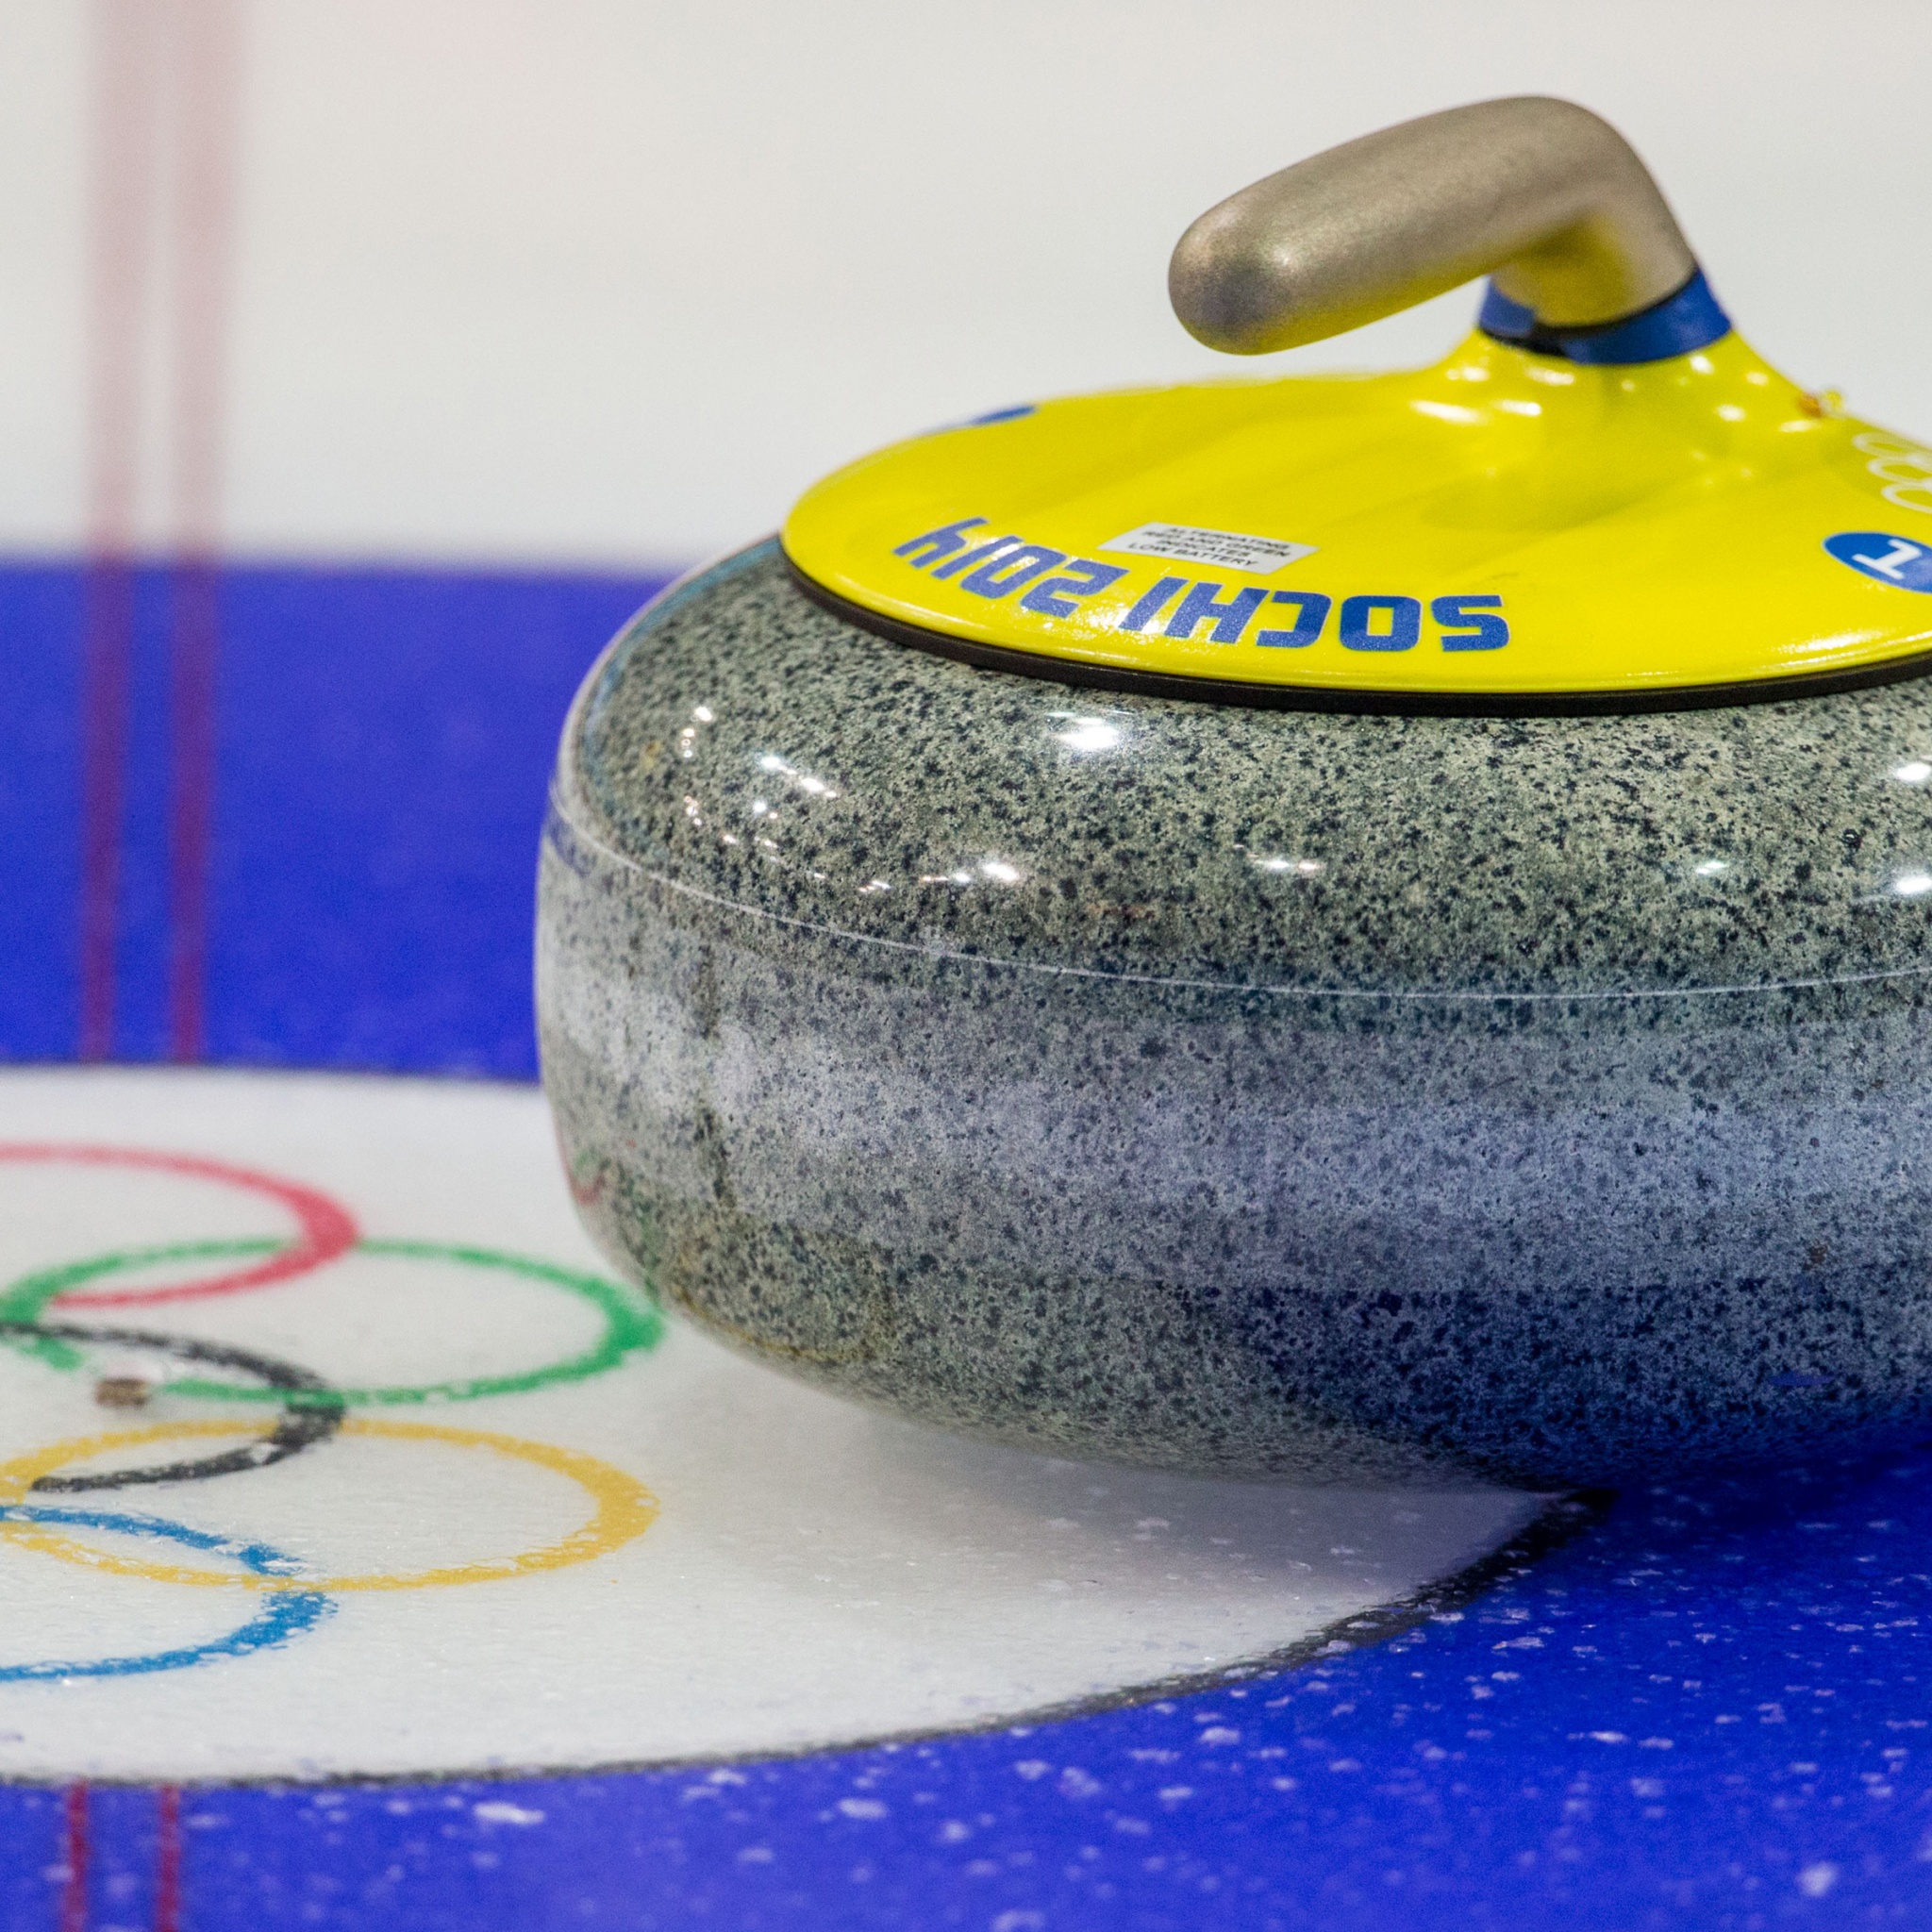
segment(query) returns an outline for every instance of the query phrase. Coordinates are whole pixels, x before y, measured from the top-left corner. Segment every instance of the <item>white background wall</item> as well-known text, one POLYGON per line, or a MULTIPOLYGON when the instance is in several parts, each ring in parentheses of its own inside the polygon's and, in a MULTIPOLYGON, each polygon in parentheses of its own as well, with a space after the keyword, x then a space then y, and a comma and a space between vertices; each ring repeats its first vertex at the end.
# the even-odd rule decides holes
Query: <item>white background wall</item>
MULTIPOLYGON (((244 65, 225 531, 242 552, 626 562, 685 559, 769 527, 814 475, 875 442, 962 413, 1040 394, 1227 367, 1182 335, 1163 297, 1167 252, 1195 212, 1263 172, 1393 119, 1499 92, 1560 92, 1606 112, 1646 154, 1744 334, 1801 381, 1841 387, 1860 414, 1932 433, 1931 4, 1904 0, 991 0, 971 7, 914 0, 240 0, 244 65)), ((85 518, 86 236, 93 15, 85 0, 0 0, 0 547, 72 547, 85 518)), ((1468 291, 1357 336, 1272 360, 1274 366, 1358 366, 1430 357, 1457 336, 1474 301, 1468 291)), ((149 489, 143 529, 165 534, 159 489, 149 489)))

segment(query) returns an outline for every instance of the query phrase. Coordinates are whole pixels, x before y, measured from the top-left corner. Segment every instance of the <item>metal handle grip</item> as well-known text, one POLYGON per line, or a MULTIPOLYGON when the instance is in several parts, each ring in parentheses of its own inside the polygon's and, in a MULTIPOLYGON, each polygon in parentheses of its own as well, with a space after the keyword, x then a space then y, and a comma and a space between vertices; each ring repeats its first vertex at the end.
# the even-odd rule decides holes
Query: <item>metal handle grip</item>
POLYGON ((1191 334, 1211 347, 1236 354, 1264 353, 1322 340, 1427 299, 1487 273, 1502 293, 1551 329, 1596 329, 1649 308, 1683 288, 1698 266, 1652 176, 1627 142, 1603 119, 1568 101, 1534 96, 1492 100, 1416 119, 1325 151, 1254 184, 1201 215, 1181 238, 1172 259, 1168 285, 1175 312, 1191 334))

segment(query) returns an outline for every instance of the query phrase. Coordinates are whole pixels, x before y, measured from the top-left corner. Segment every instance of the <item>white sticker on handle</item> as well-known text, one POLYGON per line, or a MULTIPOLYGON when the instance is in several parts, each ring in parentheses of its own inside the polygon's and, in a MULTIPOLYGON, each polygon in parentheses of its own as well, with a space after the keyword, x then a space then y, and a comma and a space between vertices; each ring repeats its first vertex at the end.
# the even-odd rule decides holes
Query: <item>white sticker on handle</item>
POLYGON ((1265 575, 1315 553, 1317 546, 1258 536, 1162 523, 1149 523, 1137 527, 1100 545, 1104 550, 1169 558, 1265 575))

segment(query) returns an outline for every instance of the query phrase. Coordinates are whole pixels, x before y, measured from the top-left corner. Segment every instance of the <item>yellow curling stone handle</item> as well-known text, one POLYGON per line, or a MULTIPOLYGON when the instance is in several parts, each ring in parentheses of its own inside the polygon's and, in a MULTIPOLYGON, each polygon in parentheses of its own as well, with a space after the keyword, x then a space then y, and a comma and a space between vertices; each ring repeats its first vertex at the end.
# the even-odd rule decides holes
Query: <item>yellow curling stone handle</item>
POLYGON ((904 641, 1005 669, 1185 696, 1339 708, 1501 711, 1651 708, 1799 695, 1919 674, 1932 658, 1932 450, 1842 415, 1764 363, 1733 331, 1646 169, 1615 130, 1581 107, 1534 98, 1493 101, 1416 120, 1322 154, 1249 187, 1199 218, 1175 249, 1169 282, 1177 315, 1202 341, 1244 356, 1312 342, 1490 274, 1477 328, 1443 360, 1415 373, 1191 384, 1020 406, 895 446, 841 470, 806 492, 786 522, 782 541, 807 590, 857 622, 904 641))

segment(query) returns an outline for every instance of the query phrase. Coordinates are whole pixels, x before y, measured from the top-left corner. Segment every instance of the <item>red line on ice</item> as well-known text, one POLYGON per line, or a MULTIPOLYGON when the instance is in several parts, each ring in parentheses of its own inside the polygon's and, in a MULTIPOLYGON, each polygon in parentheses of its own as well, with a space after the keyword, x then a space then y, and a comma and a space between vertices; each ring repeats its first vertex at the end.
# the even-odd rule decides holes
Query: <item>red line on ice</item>
POLYGON ((152 177, 157 124, 157 15, 144 0, 95 0, 90 253, 89 481, 87 558, 84 572, 80 757, 81 871, 78 912, 79 1058, 97 1061, 111 1053, 115 1005, 115 951, 134 615, 133 545, 139 444, 141 353, 148 268, 147 186, 152 177))
POLYGON ((65 1792, 64 1816, 63 1878, 59 1903, 59 1932, 87 1932, 89 1837, 88 1789, 84 1783, 75 1783, 65 1792))
POLYGON ((179 1062, 198 1059, 205 1049, 208 876, 217 751, 215 716, 220 634, 219 551, 240 72, 240 26, 233 0, 175 0, 180 95, 176 105, 176 189, 173 212, 175 273, 173 381, 174 496, 176 551, 171 641, 173 787, 170 807, 169 1058, 179 1062))
POLYGON ((157 1793, 157 1860, 154 1920, 154 1932, 180 1932, 182 1842, 180 1827, 180 1792, 177 1787, 164 1786, 157 1793))

